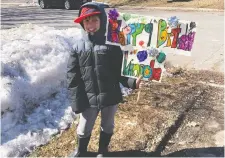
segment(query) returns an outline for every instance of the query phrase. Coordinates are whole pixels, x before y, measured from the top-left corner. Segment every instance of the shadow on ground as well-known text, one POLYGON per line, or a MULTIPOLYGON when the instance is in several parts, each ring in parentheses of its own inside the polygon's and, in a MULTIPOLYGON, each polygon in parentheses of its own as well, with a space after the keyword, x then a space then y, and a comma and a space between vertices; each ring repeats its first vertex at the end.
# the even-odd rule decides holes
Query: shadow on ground
POLYGON ((224 157, 224 147, 211 147, 207 148, 199 148, 185 149, 171 153, 164 156, 162 157, 224 157))
MULTIPOLYGON (((108 156, 107 154, 107 157, 147 157, 149 153, 136 150, 130 150, 126 151, 122 151, 114 152, 110 152, 108 156)), ((95 152, 89 152, 87 156, 90 157, 96 157, 97 153, 95 152)))
MULTIPOLYGON (((224 147, 211 147, 207 148, 200 148, 184 149, 179 151, 173 152, 169 154, 165 155, 162 156, 158 154, 153 152, 149 153, 142 151, 134 150, 122 151, 114 152, 110 152, 110 154, 106 157, 224 157, 224 147)), ((87 156, 90 157, 96 157, 97 153, 95 152, 89 152, 87 156)))
POLYGON ((168 0, 167 2, 169 3, 176 2, 189 2, 193 0, 168 0))

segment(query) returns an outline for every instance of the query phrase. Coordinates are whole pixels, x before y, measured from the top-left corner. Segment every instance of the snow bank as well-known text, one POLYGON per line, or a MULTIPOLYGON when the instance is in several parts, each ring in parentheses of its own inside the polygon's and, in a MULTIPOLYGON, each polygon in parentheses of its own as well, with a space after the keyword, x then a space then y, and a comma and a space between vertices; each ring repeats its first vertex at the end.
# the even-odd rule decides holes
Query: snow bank
POLYGON ((80 35, 80 30, 76 28, 73 28, 65 30, 55 30, 54 28, 44 27, 29 24, 27 25, 23 25, 19 28, 7 30, 2 30, 1 47, 1 111, 3 114, 1 117, 1 141, 2 145, 0 149, 3 156, 22 156, 25 151, 29 150, 32 146, 36 146, 47 142, 52 134, 59 132, 60 129, 65 128, 72 122, 74 117, 70 107, 69 108, 66 98, 66 67, 69 54, 72 50, 72 45, 80 35))
POLYGON ((66 75, 66 66, 68 58, 69 53, 72 49, 72 44, 76 41, 75 37, 79 34, 79 29, 74 28, 74 29, 61 31, 46 27, 41 27, 33 25, 23 25, 18 29, 2 30, 1 49, 2 56, 1 67, 2 86, 1 93, 2 107, 1 111, 10 110, 21 110, 21 106, 25 108, 31 108, 42 100, 47 98, 53 93, 57 92, 61 88, 64 83, 66 75))

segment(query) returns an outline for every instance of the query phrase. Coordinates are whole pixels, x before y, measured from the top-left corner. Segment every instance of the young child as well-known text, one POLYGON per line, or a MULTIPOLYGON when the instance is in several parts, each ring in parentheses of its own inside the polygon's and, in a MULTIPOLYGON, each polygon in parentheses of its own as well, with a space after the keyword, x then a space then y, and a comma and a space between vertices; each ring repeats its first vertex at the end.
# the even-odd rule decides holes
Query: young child
POLYGON ((82 37, 74 46, 74 50, 71 54, 68 63, 68 69, 67 76, 69 96, 72 108, 75 113, 80 115, 79 123, 77 128, 78 144, 77 149, 69 156, 74 157, 81 157, 85 156, 87 152, 87 148, 91 135, 92 130, 99 111, 101 111, 101 130, 99 144, 98 157, 102 157, 106 155, 108 151, 108 146, 113 133, 114 125, 114 117, 117 110, 117 104, 122 101, 122 95, 119 83, 121 83, 125 86, 133 89, 138 88, 141 81, 141 77, 136 80, 134 79, 121 76, 121 70, 123 54, 119 46, 105 45, 106 22, 107 18, 103 5, 102 7, 99 3, 89 2, 80 7, 79 17, 74 20, 75 23, 80 23, 80 24, 84 30, 82 37))

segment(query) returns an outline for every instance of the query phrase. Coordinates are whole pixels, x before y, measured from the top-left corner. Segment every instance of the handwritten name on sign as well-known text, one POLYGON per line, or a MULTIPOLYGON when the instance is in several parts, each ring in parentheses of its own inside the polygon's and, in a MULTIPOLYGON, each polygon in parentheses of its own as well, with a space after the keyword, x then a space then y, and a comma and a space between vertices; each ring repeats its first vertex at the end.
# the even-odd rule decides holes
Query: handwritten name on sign
POLYGON ((154 50, 138 50, 140 51, 135 50, 130 52, 129 51, 125 51, 125 52, 122 65, 122 75, 125 76, 133 78, 136 78, 142 75, 144 80, 148 80, 152 81, 161 82, 162 76, 162 74, 164 70, 164 62, 166 58, 166 57, 165 53, 161 52, 157 52, 157 54, 151 55, 150 52, 154 50))
POLYGON ((119 45, 125 49, 130 47, 126 46, 131 46, 135 49, 139 49, 145 47, 145 48, 152 47, 158 48, 166 52, 171 52, 172 48, 176 54, 180 54, 190 56, 193 45, 196 32, 196 26, 195 22, 179 21, 173 18, 169 19, 161 18, 156 18, 154 17, 131 14, 118 13, 115 8, 110 10, 108 10, 108 21, 106 30, 106 43, 108 44, 119 45))

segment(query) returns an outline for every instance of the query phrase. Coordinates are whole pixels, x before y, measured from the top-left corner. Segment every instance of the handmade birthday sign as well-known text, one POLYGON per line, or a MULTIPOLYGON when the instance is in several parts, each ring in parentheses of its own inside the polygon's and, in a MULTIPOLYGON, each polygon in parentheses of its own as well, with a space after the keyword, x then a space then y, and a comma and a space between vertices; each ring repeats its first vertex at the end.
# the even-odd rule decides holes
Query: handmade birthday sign
POLYGON ((122 75, 136 78, 141 75, 142 75, 145 80, 161 81, 163 70, 164 72, 164 63, 166 59, 166 54, 163 52, 180 54, 190 56, 193 44, 196 31, 196 26, 195 22, 181 21, 175 17, 167 18, 169 19, 162 18, 158 18, 154 17, 131 14, 118 13, 116 9, 108 9, 107 12, 108 19, 106 29, 106 44, 116 45, 121 47, 124 52, 123 64, 122 71, 122 75))

